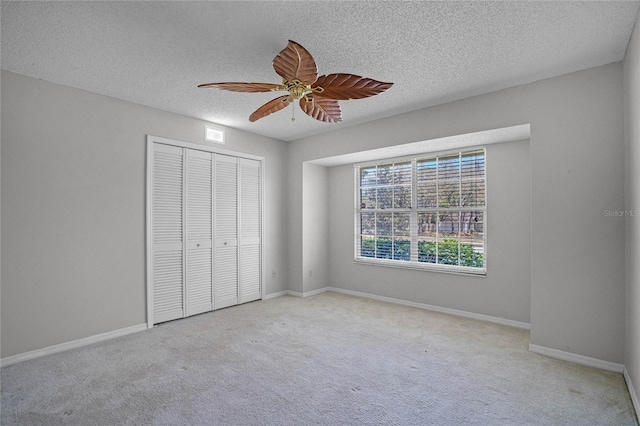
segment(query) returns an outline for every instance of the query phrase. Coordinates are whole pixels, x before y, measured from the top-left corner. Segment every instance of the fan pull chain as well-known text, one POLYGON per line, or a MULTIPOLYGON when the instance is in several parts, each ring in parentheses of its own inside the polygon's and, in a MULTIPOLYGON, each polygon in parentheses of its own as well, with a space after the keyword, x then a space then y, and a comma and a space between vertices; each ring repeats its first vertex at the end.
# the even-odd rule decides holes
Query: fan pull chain
POLYGON ((292 107, 292 116, 291 120, 292 122, 295 121, 295 103, 293 102, 291 103, 292 107))

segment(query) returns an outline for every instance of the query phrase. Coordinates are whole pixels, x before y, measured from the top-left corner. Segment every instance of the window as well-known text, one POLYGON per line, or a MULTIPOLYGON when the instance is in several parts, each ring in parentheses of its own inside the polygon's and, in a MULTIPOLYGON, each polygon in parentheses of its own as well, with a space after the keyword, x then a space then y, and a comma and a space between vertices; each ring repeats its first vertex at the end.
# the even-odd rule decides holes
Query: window
POLYGON ((356 183, 355 218, 356 226, 355 261, 368 263, 456 272, 482 274, 486 273, 485 242, 486 200, 485 149, 420 157, 395 161, 389 160, 370 165, 360 165, 355 167, 356 183))

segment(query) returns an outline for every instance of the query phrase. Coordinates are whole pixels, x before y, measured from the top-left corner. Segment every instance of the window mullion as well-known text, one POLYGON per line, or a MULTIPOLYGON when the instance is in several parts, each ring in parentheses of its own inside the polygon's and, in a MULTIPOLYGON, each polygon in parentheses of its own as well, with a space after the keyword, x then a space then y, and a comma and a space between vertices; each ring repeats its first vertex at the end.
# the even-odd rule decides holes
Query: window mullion
POLYGON ((435 206, 436 208, 435 212, 436 216, 435 231, 435 263, 438 264, 439 262, 439 248, 440 226, 440 206, 439 193, 440 195, 439 186, 439 180, 440 159, 438 156, 436 159, 436 169, 435 196, 436 202, 435 206))
POLYGON ((378 166, 376 166, 376 175, 375 173, 376 179, 375 185, 376 191, 375 205, 374 222, 374 242, 373 240, 374 248, 374 258, 378 258, 378 231, 377 227, 378 219, 378 214, 377 210, 379 206, 379 200, 378 193, 379 195, 378 180, 378 166))
MULTIPOLYGON (((458 155, 458 187, 459 191, 458 204, 458 208, 459 210, 462 206, 462 168, 463 164, 462 163, 462 155, 461 151, 458 155)), ((457 250, 458 254, 457 259, 457 264, 460 265, 461 263, 460 253, 461 247, 461 235, 462 215, 462 211, 458 210, 458 221, 457 242, 457 250)))
POLYGON ((356 258, 360 256, 362 252, 362 235, 361 214, 362 210, 361 206, 362 200, 361 195, 362 191, 361 186, 361 167, 354 168, 354 194, 355 204, 354 208, 355 212, 354 225, 355 242, 354 246, 355 256, 356 258))
POLYGON ((413 262, 418 262, 418 256, 419 252, 418 245, 418 234, 417 211, 417 189, 418 185, 417 178, 417 160, 412 158, 411 165, 411 171, 412 175, 411 180, 411 201, 410 224, 410 260, 413 262))
POLYGON ((396 189, 396 180, 397 166, 394 162, 391 167, 391 183, 390 181, 391 189, 391 204, 390 208, 391 212, 391 247, 390 259, 395 260, 396 258, 396 237, 395 239, 396 225, 395 221, 396 219, 395 209, 396 203, 395 197, 396 189))

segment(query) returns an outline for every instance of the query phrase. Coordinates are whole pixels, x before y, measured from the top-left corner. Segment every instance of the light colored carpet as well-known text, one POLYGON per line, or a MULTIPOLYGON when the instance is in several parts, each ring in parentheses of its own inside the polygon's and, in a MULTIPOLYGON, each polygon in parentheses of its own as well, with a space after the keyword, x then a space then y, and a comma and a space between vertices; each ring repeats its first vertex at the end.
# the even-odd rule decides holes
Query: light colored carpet
POLYGON ((400 425, 636 425, 635 415, 622 375, 561 361, 528 352, 528 331, 335 293, 326 293, 304 299, 286 296, 230 308, 156 326, 151 330, 2 368, 2 425, 400 425))

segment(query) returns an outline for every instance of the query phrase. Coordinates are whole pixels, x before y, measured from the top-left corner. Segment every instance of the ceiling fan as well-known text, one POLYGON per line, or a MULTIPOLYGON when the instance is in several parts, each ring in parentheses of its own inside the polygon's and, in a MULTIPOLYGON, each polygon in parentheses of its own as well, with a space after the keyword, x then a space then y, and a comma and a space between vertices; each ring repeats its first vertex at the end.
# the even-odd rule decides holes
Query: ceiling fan
POLYGON ((287 46, 273 60, 274 71, 282 77, 282 84, 235 82, 226 82, 202 84, 197 87, 204 88, 212 88, 237 92, 258 92, 287 91, 286 95, 273 99, 260 107, 250 115, 249 121, 254 122, 268 115, 285 108, 295 100, 299 100, 300 107, 309 116, 319 121, 331 123, 342 121, 342 113, 338 100, 359 99, 370 97, 382 93, 394 84, 382 82, 352 74, 340 73, 329 74, 318 77, 317 67, 313 57, 306 49, 296 42, 289 40, 287 46))

